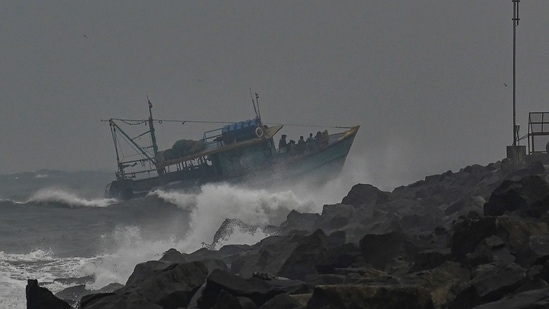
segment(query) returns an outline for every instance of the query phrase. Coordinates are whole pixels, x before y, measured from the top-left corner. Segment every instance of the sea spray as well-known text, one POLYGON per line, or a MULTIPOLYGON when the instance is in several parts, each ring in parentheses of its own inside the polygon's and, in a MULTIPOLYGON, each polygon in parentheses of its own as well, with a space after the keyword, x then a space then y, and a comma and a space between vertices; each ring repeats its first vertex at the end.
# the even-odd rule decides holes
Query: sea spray
MULTIPOLYGON (((225 219, 240 219, 244 224, 261 226, 272 225, 277 225, 284 221, 289 211, 294 210, 307 212, 319 210, 311 201, 304 201, 298 198, 292 191, 270 192, 266 190, 249 189, 227 184, 209 184, 202 187, 200 192, 194 196, 187 193, 179 193, 175 191, 167 192, 157 191, 158 196, 176 204, 180 207, 191 211, 189 221, 189 229, 182 244, 178 249, 184 252, 191 252, 200 248, 206 244, 212 244, 216 232, 225 219)), ((252 244, 257 242, 268 235, 262 232, 257 232, 252 235, 236 228, 234 235, 225 239, 223 244, 233 243, 240 244, 252 244)))
POLYGON ((191 210, 196 206, 197 194, 191 194, 178 191, 173 191, 155 190, 148 195, 151 196, 156 196, 161 199, 169 203, 176 205, 180 208, 187 210, 191 210))
POLYGON ((102 245, 105 253, 97 256, 96 258, 88 260, 88 263, 82 266, 80 270, 83 275, 95 276, 95 281, 91 284, 87 286, 92 289, 99 289, 111 283, 117 283, 124 284, 131 274, 137 264, 147 261, 160 259, 163 253, 169 249, 178 247, 182 244, 175 235, 169 237, 164 239, 154 239, 145 237, 139 227, 135 226, 117 226, 112 233, 103 235, 102 238, 102 245))

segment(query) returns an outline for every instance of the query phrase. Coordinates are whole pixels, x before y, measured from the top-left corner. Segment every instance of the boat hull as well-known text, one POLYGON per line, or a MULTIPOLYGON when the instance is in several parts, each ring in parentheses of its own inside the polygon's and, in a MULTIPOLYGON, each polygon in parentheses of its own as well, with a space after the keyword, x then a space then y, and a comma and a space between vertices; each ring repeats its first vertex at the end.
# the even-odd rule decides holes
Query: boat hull
POLYGON ((131 179, 115 180, 107 186, 105 194, 108 197, 127 199, 139 196, 143 196, 156 189, 184 189, 195 190, 203 184, 225 182, 254 187, 269 187, 281 185, 287 186, 299 182, 305 182, 314 185, 318 185, 338 176, 343 168, 346 158, 350 150, 359 127, 357 126, 343 133, 330 136, 330 142, 325 146, 309 151, 304 151, 298 154, 292 153, 273 153, 259 165, 243 168, 240 173, 229 175, 223 175, 210 166, 205 166, 201 169, 175 171, 158 176, 136 180, 131 179))

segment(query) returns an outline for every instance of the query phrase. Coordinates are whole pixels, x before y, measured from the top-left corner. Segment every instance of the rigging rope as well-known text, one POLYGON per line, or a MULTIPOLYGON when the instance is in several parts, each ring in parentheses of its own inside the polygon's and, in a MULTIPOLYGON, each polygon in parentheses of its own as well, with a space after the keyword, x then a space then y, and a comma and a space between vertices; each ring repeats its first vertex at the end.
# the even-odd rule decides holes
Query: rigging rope
MULTIPOLYGON (((227 124, 234 123, 234 121, 213 121, 191 120, 184 120, 162 119, 153 119, 153 122, 160 124, 164 122, 171 123, 182 123, 180 124, 190 123, 223 124, 227 124)), ((112 118, 112 120, 115 120, 120 121, 128 125, 140 125, 144 123, 147 124, 149 120, 135 119, 128 119, 116 118, 112 118)), ((107 120, 103 120, 101 121, 105 121, 107 120)))
MULTIPOLYGON (((169 123, 179 123, 183 124, 188 123, 216 124, 231 124, 236 122, 234 121, 214 121, 192 120, 184 120, 162 119, 154 119, 153 122, 160 124, 164 122, 169 123)), ((296 127, 303 127, 326 128, 352 128, 349 126, 329 126, 325 125, 303 124, 298 124, 275 122, 269 122, 264 124, 273 125, 280 125, 296 127)), ((147 124, 148 120, 125 119, 119 118, 112 118, 112 120, 117 120, 129 125, 136 125, 147 124)))

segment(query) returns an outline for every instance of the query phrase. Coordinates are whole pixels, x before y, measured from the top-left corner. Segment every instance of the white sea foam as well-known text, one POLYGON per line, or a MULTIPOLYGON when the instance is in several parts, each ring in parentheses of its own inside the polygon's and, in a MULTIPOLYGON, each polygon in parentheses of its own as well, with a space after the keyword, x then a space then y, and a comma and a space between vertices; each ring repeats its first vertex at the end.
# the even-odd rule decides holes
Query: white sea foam
MULTIPOLYGON (((91 275, 95 276, 96 281, 88 287, 97 289, 113 282, 124 284, 133 271, 136 264, 151 260, 158 260, 164 252, 171 248, 175 248, 183 252, 189 253, 201 248, 203 243, 211 243, 215 233, 226 218, 237 218, 247 224, 254 225, 280 224, 291 209, 310 212, 319 210, 311 201, 302 201, 291 191, 284 191, 271 193, 265 190, 252 190, 223 184, 204 186, 199 194, 191 194, 174 191, 156 191, 151 194, 191 212, 190 216, 189 231, 184 235, 174 235, 162 238, 157 235, 144 235, 142 229, 137 226, 118 226, 112 231, 102 236, 102 246, 104 253, 92 259, 88 259, 85 264, 80 267, 80 276, 91 275)), ((260 230, 252 232, 236 228, 219 245, 232 244, 253 244, 268 236, 260 230)))
POLYGON ((252 245, 269 236, 263 230, 259 229, 255 231, 251 232, 247 230, 243 229, 237 227, 237 228, 233 229, 231 234, 217 242, 215 245, 218 249, 226 245, 233 244, 247 244, 252 245))
POLYGON ((88 199, 79 197, 77 194, 60 189, 54 188, 45 188, 38 191, 31 196, 27 202, 57 202, 66 204, 72 206, 99 207, 106 207, 118 201, 116 199, 106 198, 88 199))
POLYGON ((171 248, 175 248, 179 245, 175 236, 170 237, 167 239, 156 239, 146 238, 142 233, 140 228, 136 226, 118 226, 112 233, 103 235, 103 245, 105 252, 93 259, 88 260, 79 270, 83 275, 91 275, 95 277, 95 282, 87 286, 92 289, 98 289, 114 282, 115 283, 125 284, 134 269, 136 264, 151 260, 158 260, 164 252, 171 248))
MULTIPOLYGON (((185 238, 177 249, 187 252, 191 252, 198 249, 204 244, 212 244, 215 233, 225 219, 239 219, 245 224, 262 226, 269 225, 277 225, 284 221, 288 213, 293 209, 304 212, 316 212, 320 209, 309 199, 301 199, 291 190, 272 192, 265 190, 249 189, 227 184, 203 185, 199 194, 191 194, 174 191, 169 192, 157 191, 157 196, 184 209, 191 211, 188 231, 185 238)), ((234 243, 239 244, 253 244, 267 236, 263 232, 248 233, 242 230, 235 229, 232 235, 226 238, 222 244, 234 243)))
MULTIPOLYGON (((192 194, 173 191, 168 192, 159 190, 154 193, 160 198, 187 210, 191 211, 188 231, 185 238, 177 249, 188 253, 198 249, 205 244, 212 244, 215 233, 225 219, 240 219, 244 224, 261 226, 272 225, 278 225, 284 221, 288 213, 292 210, 317 213, 322 212, 322 205, 341 202, 342 198, 346 195, 353 184, 364 181, 365 172, 362 167, 356 169, 356 165, 363 166, 358 162, 353 162, 355 167, 344 169, 342 176, 329 182, 322 186, 309 186, 307 181, 290 189, 279 190, 275 189, 252 189, 226 184, 210 184, 202 186, 200 193, 192 194)), ((238 244, 253 244, 268 236, 259 230, 254 232, 247 231, 237 228, 220 243, 215 245, 238 244)))
MULTIPOLYGON (((156 235, 144 235, 142 229, 137 226, 117 226, 114 230, 102 235, 102 246, 104 253, 93 259, 88 259, 85 265, 80 268, 81 275, 93 275, 97 280, 89 287, 97 289, 113 282, 124 284, 133 271, 136 264, 151 260, 158 260, 164 252, 171 248, 175 248, 183 252, 189 253, 201 248, 203 243, 212 243, 215 233, 226 218, 237 218, 246 224, 263 226, 270 224, 279 224, 286 219, 287 214, 290 210, 294 209, 304 212, 315 212, 320 209, 310 200, 301 200, 292 191, 270 192, 263 190, 251 190, 225 184, 204 186, 199 194, 192 194, 174 191, 156 191, 151 194, 191 212, 189 220, 189 229, 185 235, 173 235, 167 238, 156 235)), ((253 244, 268 236, 260 230, 253 232, 236 228, 218 245, 235 244, 253 244)))
POLYGON ((68 287, 58 282, 53 282, 54 279, 59 278, 79 277, 81 266, 86 263, 87 259, 78 257, 60 258, 55 257, 51 251, 36 250, 26 254, 10 254, 0 251, 0 308, 26 308, 25 288, 27 283, 27 279, 37 279, 41 285, 46 287, 54 293, 68 287))
POLYGON ((96 277, 94 282, 86 284, 86 288, 92 290, 101 288, 111 283, 125 284, 137 264, 150 260, 158 260, 164 252, 171 248, 176 248, 182 244, 177 242, 175 236, 160 240, 148 239, 141 234, 141 228, 134 226, 118 226, 112 231, 103 235, 104 240, 103 245, 104 251, 93 257, 88 258, 78 257, 56 257, 54 253, 50 251, 36 250, 26 254, 8 254, 0 251, 0 308, 12 308, 21 309, 26 308, 25 288, 27 283, 27 279, 37 279, 40 284, 55 293, 69 287, 53 279, 64 278, 78 278, 88 276, 96 277))
POLYGON ((188 210, 192 209, 196 205, 197 199, 197 194, 189 194, 176 191, 155 190, 148 195, 154 195, 163 200, 170 203, 178 206, 183 209, 188 210))

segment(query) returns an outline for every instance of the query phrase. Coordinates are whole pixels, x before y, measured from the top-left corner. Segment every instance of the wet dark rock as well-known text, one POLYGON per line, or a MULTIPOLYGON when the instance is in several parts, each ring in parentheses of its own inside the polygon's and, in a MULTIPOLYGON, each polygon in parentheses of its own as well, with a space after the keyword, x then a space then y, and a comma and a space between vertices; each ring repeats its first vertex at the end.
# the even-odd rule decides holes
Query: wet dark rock
POLYGON ((233 257, 231 264, 231 272, 239 275, 244 278, 250 278, 255 273, 265 273, 274 275, 278 274, 282 266, 291 254, 298 243, 305 236, 295 235, 290 235, 286 236, 271 236, 264 239, 257 244, 253 246, 248 250, 237 256, 233 257))
POLYGON ((252 300, 246 297, 236 297, 224 290, 221 290, 217 296, 215 303, 211 309, 256 309, 258 308, 252 300))
POLYGON ((511 295, 500 300, 489 303, 475 307, 477 309, 500 309, 504 308, 523 309, 530 309, 549 308, 549 289, 545 288, 533 290, 511 295))
POLYGON ((341 203, 344 204, 351 205, 356 207, 364 205, 370 206, 374 206, 378 204, 382 204, 388 202, 389 198, 389 192, 384 192, 373 186, 369 184, 355 184, 351 189, 347 195, 343 199, 341 203))
POLYGON ((86 290, 86 285, 82 284, 83 285, 78 285, 67 288, 55 294, 56 297, 66 302, 71 306, 75 308, 77 308, 79 304, 81 298, 86 295, 93 293, 87 289, 86 290))
POLYGON ((370 220, 365 214, 353 206, 344 204, 335 204, 331 205, 324 205, 322 212, 316 223, 316 228, 321 229, 327 234, 330 234, 336 231, 341 230, 351 223, 358 221, 362 223, 366 222, 370 220))
POLYGON ((360 241, 359 245, 362 255, 367 263, 368 263, 380 270, 384 270, 389 266, 394 264, 399 260, 405 260, 414 250, 413 246, 408 242, 407 237, 404 233, 397 231, 387 233, 385 234, 369 234, 364 236, 360 241))
POLYGON ((470 211, 475 211, 479 213, 483 213, 483 207, 486 202, 483 197, 479 196, 475 196, 473 197, 465 197, 451 204, 444 211, 444 215, 449 215, 457 213, 463 215, 464 215, 470 211))
POLYGON ((186 253, 185 255, 181 253, 177 250, 173 248, 172 248, 162 254, 164 255, 162 257, 159 261, 165 262, 169 262, 182 263, 188 262, 188 259, 186 253))
POLYGON ((300 294, 310 292, 309 288, 306 282, 299 280, 294 280, 278 277, 272 279, 268 279, 266 282, 274 289, 278 292, 290 294, 300 294))
POLYGON ((420 213, 416 212, 416 213, 401 215, 399 223, 403 230, 413 233, 421 233, 433 231, 439 223, 439 219, 430 213, 420 213))
MULTIPOLYGON (((543 222, 525 218, 504 216, 498 217, 480 217, 466 218, 462 217, 455 222, 450 238, 450 244, 453 255, 458 259, 463 260, 471 253, 476 250, 483 240, 491 236, 497 236, 502 240, 508 249, 510 254, 517 255, 524 245, 529 241, 530 237, 538 236, 549 235, 549 226, 543 222)), ((498 249, 493 245, 491 249, 498 249)), ((496 250, 492 250, 494 254, 496 250)))
POLYGON ((297 243, 297 245, 281 267, 277 275, 293 279, 298 279, 303 280, 308 275, 317 273, 316 266, 323 262, 327 253, 327 240, 323 230, 318 230, 310 235, 305 237, 297 243))
MULTIPOLYGON (((515 291, 515 295, 516 294, 528 291, 541 289, 545 289, 549 288, 549 285, 545 280, 541 279, 535 279, 528 277, 528 281, 515 291)), ((529 275, 528 273, 527 276, 529 275)))
POLYGON ((544 205, 543 200, 549 196, 549 184, 541 177, 536 175, 525 177, 519 180, 506 180, 492 193, 488 202, 484 207, 484 214, 487 216, 500 216, 507 212, 511 212, 520 211, 520 213, 528 216, 537 217, 549 209, 549 205, 544 205))
POLYGON ((544 174, 545 172, 545 168, 542 162, 537 161, 529 163, 527 166, 518 167, 518 169, 516 168, 511 168, 510 170, 506 171, 505 176, 506 178, 512 180, 516 180, 529 176, 544 174))
POLYGON ((496 218, 497 232, 497 236, 504 240, 512 255, 517 255, 521 249, 525 246, 531 237, 549 235, 549 226, 544 222, 531 218, 524 218, 508 216, 502 216, 496 218))
POLYGON ((163 307, 159 305, 153 304, 143 297, 139 295, 133 294, 125 294, 119 295, 112 293, 106 294, 94 294, 88 295, 83 297, 80 304, 80 309, 132 309, 136 308, 145 309, 163 309, 163 307))
POLYGON ((237 299, 242 309, 256 309, 258 308, 256 304, 250 298, 246 297, 237 297, 237 299))
POLYGON ((204 282, 208 274, 208 270, 204 264, 200 262, 182 263, 171 264, 167 267, 164 266, 166 262, 162 262, 161 264, 147 263, 142 264, 144 271, 140 272, 139 276, 132 274, 126 286, 112 293, 105 293, 91 294, 83 297, 80 306, 87 309, 92 308, 173 308, 186 307, 193 295, 204 282))
POLYGON ((332 233, 327 236, 327 245, 330 249, 341 246, 347 243, 347 232, 343 230, 341 231, 337 231, 332 233))
POLYGON ((221 253, 217 250, 214 249, 208 245, 191 253, 186 256, 187 262, 194 261, 200 261, 204 259, 222 259, 223 257, 221 253))
POLYGON ((549 260, 549 235, 544 235, 540 236, 536 236, 530 237, 517 255, 517 264, 521 265, 524 267, 530 267, 537 264, 543 264, 549 260))
POLYGON ((300 309, 304 308, 299 301, 287 294, 280 294, 275 296, 261 306, 260 309, 300 309))
POLYGON ((450 239, 451 252, 457 259, 464 259, 468 253, 471 253, 483 239, 495 234, 496 228, 496 221, 494 217, 476 218, 471 218, 461 217, 454 223, 451 234, 450 239))
POLYGON ((382 286, 360 285, 327 285, 316 287, 310 300, 307 307, 311 309, 324 309, 333 308, 350 309, 355 308, 390 309, 405 308, 416 309, 429 309, 434 308, 431 296, 426 290, 416 286, 382 286))
POLYGON ((467 254, 465 264, 472 268, 472 267, 483 264, 487 264, 495 262, 509 263, 513 263, 515 260, 515 256, 511 254, 511 253, 505 242, 497 236, 493 235, 486 238, 478 245, 472 253, 467 254))
POLYGON ((469 282, 470 278, 470 273, 468 269, 456 262, 447 261, 432 269, 411 273, 402 277, 400 281, 401 284, 415 285, 422 287, 431 294, 434 305, 438 308, 444 308, 455 299, 456 296, 455 287, 469 282))
POLYGON ((278 235, 285 235, 299 231, 303 231, 307 233, 313 232, 316 228, 316 223, 320 216, 319 214, 313 213, 315 214, 307 213, 301 213, 295 210, 293 210, 287 215, 287 219, 280 226, 278 230, 278 235))
POLYGON ((389 285, 400 284, 399 278, 374 268, 371 266, 365 266, 367 267, 347 268, 337 269, 335 274, 339 275, 343 275, 347 278, 345 283, 349 284, 353 284, 382 285, 389 285))
POLYGON ((85 296, 92 294, 109 294, 114 292, 124 287, 124 285, 117 283, 111 283, 97 290, 90 289, 84 285, 78 285, 67 288, 55 294, 59 298, 65 301, 74 307, 78 307, 80 300, 85 296))
POLYGON ((362 257, 360 249, 356 244, 352 243, 348 243, 340 246, 328 249, 325 254, 322 260, 318 261, 316 267, 317 272, 323 274, 330 273, 334 273, 336 268, 345 268, 349 267, 362 257))
POLYGON ((152 275, 169 267, 172 263, 164 261, 146 261, 148 262, 141 263, 136 265, 133 272, 127 280, 126 285, 135 285, 150 277, 152 275))
POLYGON ((199 261, 205 265, 209 273, 210 273, 217 269, 225 271, 228 271, 228 268, 226 264, 222 260, 214 259, 205 259, 203 260, 199 261))
POLYGON ((174 264, 163 270, 156 272, 140 282, 128 284, 117 292, 118 295, 131 293, 141 295, 151 303, 159 305, 168 308, 174 308, 187 306, 192 296, 205 280, 208 274, 207 268, 200 262, 193 262, 182 264, 174 264))
POLYGON ((26 293, 27 309, 71 309, 71 306, 66 302, 58 298, 50 291, 46 288, 40 287, 37 280, 33 279, 29 279, 26 288, 26 293))
POLYGON ((526 273, 524 269, 515 264, 488 264, 481 267, 467 286, 462 291, 457 294, 456 298, 451 304, 450 308, 471 308, 486 303, 495 301, 501 299, 506 295, 515 291, 526 282, 526 273))
POLYGON ((453 258, 448 247, 443 249, 433 249, 420 251, 416 253, 414 259, 414 263, 409 272, 415 272, 425 270, 432 269, 438 266, 447 261, 449 261, 453 258))
POLYGON ((244 279, 240 277, 221 270, 215 270, 207 277, 206 285, 197 301, 199 309, 210 308, 214 305, 222 290, 230 294, 234 297, 241 297, 241 296, 249 298, 258 306, 262 305, 268 300, 274 296, 283 293, 263 280, 255 278, 244 279))
POLYGON ((112 292, 108 292, 106 293, 94 293, 86 295, 83 296, 80 301, 80 305, 79 308, 84 309, 94 308, 93 305, 96 308, 99 308, 97 304, 103 303, 105 306, 110 305, 108 301, 114 301, 116 297, 110 298, 110 296, 116 296, 116 294, 112 292), (101 299, 106 298, 107 298, 107 303, 101 299))
POLYGON ((250 249, 251 246, 247 245, 225 245, 219 249, 219 252, 224 260, 227 257, 232 257, 230 256, 236 255, 249 249, 250 249))
POLYGON ((356 280, 350 282, 348 278, 348 276, 340 274, 313 274, 315 275, 311 275, 307 276, 306 280, 309 285, 313 287, 319 285, 330 285, 352 283, 356 283, 356 280))

